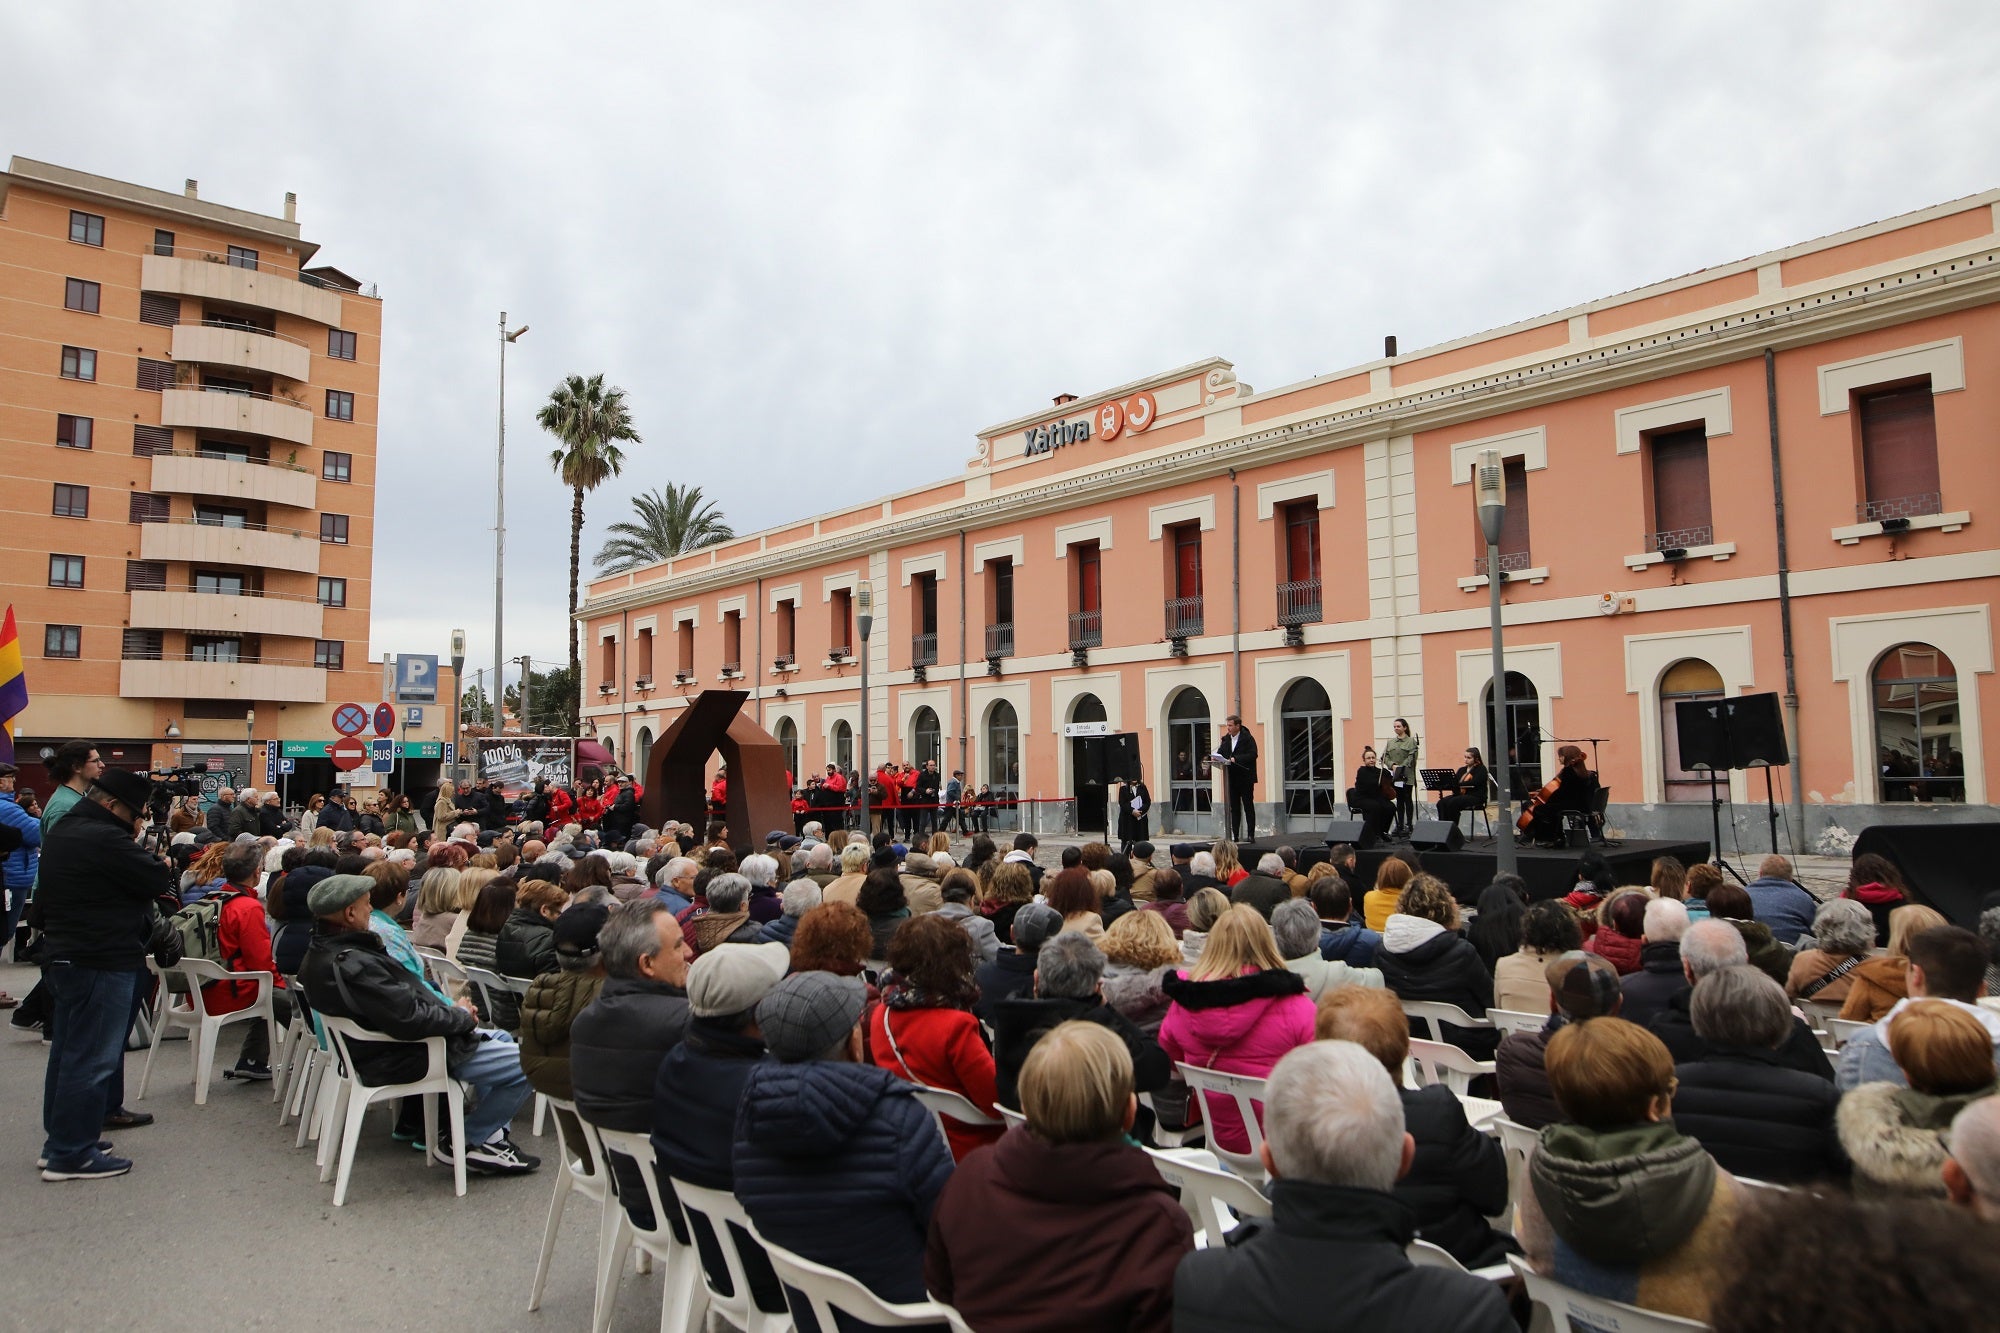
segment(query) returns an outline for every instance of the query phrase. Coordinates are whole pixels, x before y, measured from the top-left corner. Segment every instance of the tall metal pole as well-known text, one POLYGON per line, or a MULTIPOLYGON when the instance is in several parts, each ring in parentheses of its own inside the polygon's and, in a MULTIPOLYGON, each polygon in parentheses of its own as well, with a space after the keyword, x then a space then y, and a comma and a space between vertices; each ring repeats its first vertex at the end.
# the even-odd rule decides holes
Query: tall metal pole
POLYGON ((872 628, 872 582, 862 584, 858 592, 858 612, 857 619, 861 640, 861 723, 860 727, 861 761, 859 766, 861 793, 861 831, 864 838, 871 837, 869 787, 871 772, 869 768, 869 701, 868 644, 872 628))
POLYGON ((1505 722, 1506 681, 1501 590, 1503 577, 1499 546, 1506 509, 1504 462, 1497 450, 1482 450, 1476 464, 1476 500, 1478 516, 1487 546, 1487 569, 1491 642, 1491 745, 1499 789, 1496 860, 1500 873, 1516 873, 1516 854, 1511 803, 1511 766, 1505 722))
POLYGON ((504 605, 504 540, 505 534, 504 501, 505 421, 505 354, 509 342, 506 311, 499 315, 499 384, 496 463, 495 609, 494 616, 493 667, 495 690, 490 699, 492 718, 492 734, 497 738, 503 733, 498 697, 500 693, 504 605))

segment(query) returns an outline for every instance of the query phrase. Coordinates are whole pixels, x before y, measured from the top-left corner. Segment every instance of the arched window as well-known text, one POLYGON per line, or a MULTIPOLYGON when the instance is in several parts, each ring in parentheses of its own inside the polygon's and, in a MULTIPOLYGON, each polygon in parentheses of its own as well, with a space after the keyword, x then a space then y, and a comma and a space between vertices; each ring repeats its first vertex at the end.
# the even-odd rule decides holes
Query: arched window
POLYGON ((1333 717, 1330 699, 1320 682, 1308 678, 1296 681, 1285 691, 1280 704, 1280 727, 1284 748, 1283 793, 1292 828, 1307 829, 1318 827, 1313 821, 1327 819, 1344 810, 1344 793, 1341 788, 1338 758, 1333 748, 1333 717))
POLYGON ((650 727, 643 727, 636 733, 633 750, 634 762, 632 771, 642 783, 645 779, 654 737, 650 727))
MULTIPOLYGON (((1174 696, 1169 705, 1167 730, 1169 743, 1171 807, 1177 814, 1208 814, 1212 808, 1212 790, 1206 757, 1213 752, 1209 704, 1197 688, 1185 687, 1174 696)), ((1184 830, 1189 826, 1177 818, 1175 827, 1184 830)))
POLYGON ((793 775, 794 786, 803 784, 800 766, 798 728, 791 717, 781 717, 778 722, 775 735, 783 753, 786 771, 793 775))
POLYGON ((934 710, 926 705, 916 710, 911 719, 910 746, 911 759, 920 767, 927 762, 937 762, 942 769, 942 738, 939 720, 934 710))
POLYGON ((1933 646, 1908 642, 1888 651, 1877 663, 1872 678, 1872 687, 1880 796, 1882 801, 1962 802, 1966 799, 1962 722, 1957 674, 1949 657, 1933 646))
POLYGON ((1497 756, 1511 752, 1510 782, 1513 800, 1519 803, 1543 784, 1541 765, 1541 734, 1538 694, 1531 680, 1522 673, 1509 671, 1505 674, 1506 692, 1503 710, 1507 739, 1504 751, 1492 734, 1492 688, 1490 680, 1482 695, 1482 729, 1486 739, 1485 754, 1490 765, 1497 769, 1497 756))
POLYGON ((833 763, 844 776, 853 770, 854 756, 853 732, 849 724, 842 720, 835 722, 830 738, 830 750, 828 762, 833 763))
MULTIPOLYGON (((1017 713, 1011 703, 1003 699, 995 702, 988 712, 984 739, 985 761, 985 780, 995 798, 1007 803, 1019 797, 1020 785, 1020 739, 1017 713)), ((1018 806, 1003 804, 993 810, 992 826, 994 830, 1014 830, 1019 828, 1018 806)))
MULTIPOLYGON (((1701 659, 1684 659, 1670 666, 1662 678, 1660 687, 1661 745, 1665 800, 1672 802, 1708 801, 1711 788, 1710 772, 1688 770, 1681 764, 1676 707, 1678 703, 1722 698, 1725 692, 1723 679, 1714 667, 1701 659)), ((1726 781, 1726 774, 1716 774, 1715 782, 1726 781)))

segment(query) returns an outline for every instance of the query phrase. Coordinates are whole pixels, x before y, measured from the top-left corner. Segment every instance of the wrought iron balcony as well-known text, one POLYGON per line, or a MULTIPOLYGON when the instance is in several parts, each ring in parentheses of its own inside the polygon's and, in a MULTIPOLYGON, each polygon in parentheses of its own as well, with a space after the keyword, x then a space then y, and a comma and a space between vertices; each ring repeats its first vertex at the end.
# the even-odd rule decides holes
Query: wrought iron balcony
POLYGON ((1101 609, 1075 612, 1069 614, 1069 645, 1072 651, 1100 646, 1103 641, 1102 614, 1101 609))
POLYGON ((936 664, 938 660, 937 635, 933 633, 920 633, 912 636, 912 666, 926 666, 936 664))
POLYGON ((1282 583, 1278 585, 1278 619, 1281 626, 1294 626, 1320 622, 1322 618, 1321 581, 1316 578, 1282 583))
POLYGON ((1169 599, 1165 602, 1165 616, 1166 636, 1170 639, 1181 639, 1201 635, 1204 631, 1203 596, 1197 595, 1192 597, 1169 599))
MULTIPOLYGON (((1532 567, 1532 558, 1530 552, 1529 551, 1504 552, 1500 554, 1499 567, 1503 574, 1524 571, 1532 567)), ((1474 576, 1485 576, 1489 574, 1487 557, 1483 555, 1475 556, 1474 567, 1474 576)))
POLYGON ((988 625, 986 629, 986 658, 991 659, 1013 656, 1014 651, 1014 625, 1012 621, 988 625))
POLYGON ((1933 492, 1889 499, 1864 501, 1856 506, 1856 518, 1859 523, 1884 522, 1942 513, 1941 493, 1933 492))
POLYGON ((1712 525, 1699 526, 1650 534, 1646 537, 1644 550, 1648 553, 1654 553, 1714 545, 1712 525))

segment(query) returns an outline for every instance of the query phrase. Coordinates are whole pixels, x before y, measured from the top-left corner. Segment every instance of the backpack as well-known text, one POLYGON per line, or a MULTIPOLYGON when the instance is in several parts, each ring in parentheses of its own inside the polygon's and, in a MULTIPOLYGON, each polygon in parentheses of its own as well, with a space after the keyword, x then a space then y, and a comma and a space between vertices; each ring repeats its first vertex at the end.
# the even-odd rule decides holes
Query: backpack
MULTIPOLYGON (((219 938, 220 916, 228 902, 243 895, 240 891, 225 889, 216 891, 181 908, 168 919, 179 941, 182 960, 203 960, 226 965, 219 938)), ((171 977, 173 990, 185 992, 186 984, 181 977, 171 977)))

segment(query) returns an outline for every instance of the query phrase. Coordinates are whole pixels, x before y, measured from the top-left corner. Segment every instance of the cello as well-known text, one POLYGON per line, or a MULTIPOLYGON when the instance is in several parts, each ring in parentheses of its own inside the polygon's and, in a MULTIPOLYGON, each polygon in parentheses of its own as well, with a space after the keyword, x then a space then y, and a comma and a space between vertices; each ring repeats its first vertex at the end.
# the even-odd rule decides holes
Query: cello
POLYGON ((1557 776, 1547 782, 1524 803, 1521 815, 1517 818, 1516 831, 1525 833, 1541 810, 1560 791, 1561 777, 1560 771, 1557 776))

